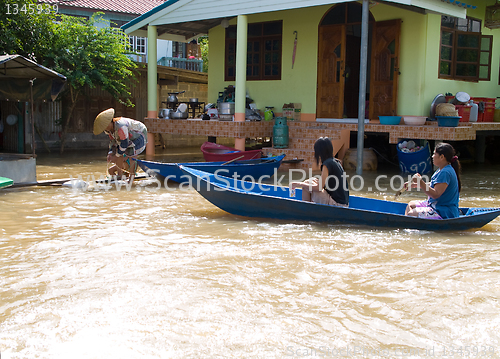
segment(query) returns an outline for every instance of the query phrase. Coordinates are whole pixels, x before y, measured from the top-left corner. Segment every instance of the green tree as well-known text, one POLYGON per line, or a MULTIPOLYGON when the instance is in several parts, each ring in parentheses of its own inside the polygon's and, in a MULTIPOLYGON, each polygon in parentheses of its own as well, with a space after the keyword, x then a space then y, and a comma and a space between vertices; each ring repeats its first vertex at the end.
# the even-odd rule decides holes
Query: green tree
POLYGON ((208 54, 209 44, 208 36, 204 36, 199 38, 198 41, 201 51, 201 55, 203 62, 203 72, 208 72, 209 62, 209 58, 208 54))
POLYGON ((67 16, 62 16, 59 22, 54 25, 54 30, 51 49, 47 55, 45 65, 67 77, 67 84, 63 97, 69 100, 67 110, 63 112, 60 153, 64 152, 64 146, 67 130, 76 105, 85 87, 94 88, 99 86, 121 102, 129 106, 133 106, 130 100, 130 93, 127 85, 133 77, 133 69, 138 66, 128 57, 128 38, 121 30, 107 26, 106 21, 102 19, 101 14, 97 12, 89 20, 85 19, 67 16))
POLYGON ((51 46, 52 37, 55 14, 53 6, 46 4, 37 4, 35 0, 0 0, 0 54, 18 54, 37 62, 42 63, 51 46))

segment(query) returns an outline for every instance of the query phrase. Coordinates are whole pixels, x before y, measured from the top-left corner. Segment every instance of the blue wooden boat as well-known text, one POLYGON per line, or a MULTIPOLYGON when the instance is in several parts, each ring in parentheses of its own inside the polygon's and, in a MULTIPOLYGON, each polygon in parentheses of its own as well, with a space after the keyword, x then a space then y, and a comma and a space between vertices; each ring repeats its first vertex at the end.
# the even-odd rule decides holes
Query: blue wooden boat
POLYGON ((256 181, 263 176, 267 176, 271 177, 280 166, 285 155, 247 160, 235 161, 230 163, 224 162, 208 162, 176 163, 165 163, 141 160, 137 160, 140 167, 146 172, 153 171, 163 177, 178 183, 184 183, 189 181, 189 176, 185 175, 178 167, 181 165, 210 173, 216 173, 220 176, 231 177, 236 174, 241 178, 247 176, 251 176, 256 181))
POLYGON ((301 189, 291 190, 287 187, 283 187, 242 181, 231 178, 225 178, 180 165, 180 169, 190 176, 196 190, 211 203, 229 213, 242 216, 289 220, 312 221, 343 224, 351 224, 381 227, 404 228, 435 231, 442 230, 464 230, 474 228, 479 228, 490 222, 500 215, 500 208, 461 208, 463 215, 457 218, 438 220, 427 219, 405 216, 406 203, 395 202, 356 196, 350 196, 349 208, 338 207, 302 201, 301 189))

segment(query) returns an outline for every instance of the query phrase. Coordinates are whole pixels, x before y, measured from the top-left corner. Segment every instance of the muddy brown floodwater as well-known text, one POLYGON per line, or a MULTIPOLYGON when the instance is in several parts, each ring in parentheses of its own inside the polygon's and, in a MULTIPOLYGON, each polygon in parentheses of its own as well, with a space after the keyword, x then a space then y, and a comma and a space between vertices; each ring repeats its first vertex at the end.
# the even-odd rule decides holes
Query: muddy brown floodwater
MULTIPOLYGON (((396 358, 413 357, 500 357, 500 219, 480 229, 467 231, 441 232, 375 228, 307 222, 286 222, 233 216, 215 207, 192 190, 153 188, 136 184, 130 191, 116 190, 77 191, 64 187, 36 187, 0 191, 0 358, 207 358, 372 357, 396 358)), ((461 206, 500 207, 500 167, 470 165, 464 168, 461 206)), ((38 180, 104 174, 106 167, 104 155, 83 153, 62 156, 42 155, 37 160, 38 180)), ((170 151, 156 159, 173 162, 202 160, 197 149, 190 152, 170 151)), ((390 199, 395 195, 392 191, 369 191, 362 189, 358 194, 390 199)), ((373 184, 379 174, 397 174, 397 170, 364 174, 365 182, 373 184)), ((397 200, 408 201, 422 194, 405 193, 397 200)))

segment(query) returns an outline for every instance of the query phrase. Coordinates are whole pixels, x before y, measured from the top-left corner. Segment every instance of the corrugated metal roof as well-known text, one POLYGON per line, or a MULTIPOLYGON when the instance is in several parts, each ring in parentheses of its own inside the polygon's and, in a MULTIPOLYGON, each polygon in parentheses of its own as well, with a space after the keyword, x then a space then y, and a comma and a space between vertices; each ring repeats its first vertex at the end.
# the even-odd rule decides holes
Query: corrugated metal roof
POLYGON ((465 3, 461 1, 457 0, 440 0, 446 3, 450 3, 451 4, 456 5, 469 9, 473 9, 473 10, 477 8, 477 6, 465 3))
POLYGON ((44 3, 61 6, 61 7, 80 8, 82 9, 97 10, 137 15, 141 15, 158 6, 164 3, 164 0, 138 0, 134 1, 130 0, 122 0, 118 1, 114 0, 37 0, 41 3, 44 3))
POLYGON ((8 78, 34 78, 47 79, 58 78, 63 81, 66 81, 66 77, 56 72, 20 55, 0 55, 0 79, 2 80, 8 78))

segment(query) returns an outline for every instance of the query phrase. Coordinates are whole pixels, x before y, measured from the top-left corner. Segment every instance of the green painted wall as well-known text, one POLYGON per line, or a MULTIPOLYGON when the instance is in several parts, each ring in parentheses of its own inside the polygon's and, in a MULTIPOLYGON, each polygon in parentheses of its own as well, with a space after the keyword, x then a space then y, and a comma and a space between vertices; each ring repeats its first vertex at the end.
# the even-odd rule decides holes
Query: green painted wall
MULTIPOLYGON (((500 39, 500 30, 483 29, 483 35, 494 35, 492 62, 492 81, 475 83, 438 79, 438 66, 440 31, 440 15, 432 14, 424 15, 411 11, 383 4, 374 5, 370 10, 376 21, 401 19, 400 70, 398 93, 398 115, 428 115, 431 101, 438 93, 464 91, 475 97, 495 97, 500 94, 498 82, 499 75, 500 39)), ((258 108, 263 109, 267 106, 274 106, 279 113, 284 103, 295 102, 302 102, 302 112, 312 114, 316 112, 317 61, 318 45, 318 25, 325 13, 329 10, 331 6, 320 6, 309 8, 267 13, 248 16, 248 23, 283 19, 282 79, 278 81, 247 81, 247 90, 251 98, 255 100, 258 108), (298 42, 295 64, 292 70, 292 57, 294 38, 293 31, 298 31, 298 42)), ((224 82, 224 29, 218 25, 209 32, 210 45, 209 52, 210 65, 208 77, 209 85, 209 102, 216 102, 218 93, 235 82, 224 82)), ((470 4, 478 5, 478 10, 469 11, 469 16, 484 20, 485 7, 480 0, 468 0, 470 4)))
MULTIPOLYGON (((316 7, 310 8, 248 16, 248 23, 255 22, 279 20, 283 19, 282 79, 278 81, 247 81, 247 90, 251 98, 253 98, 258 108, 263 109, 267 106, 274 106, 279 113, 284 103, 297 102, 302 104, 302 111, 308 113, 316 113, 316 88, 317 76, 316 72, 317 56, 318 23, 328 7, 316 7), (294 31, 298 32, 297 50, 294 67, 292 70, 292 57, 294 41, 294 31)), ((216 102, 218 93, 235 82, 224 82, 224 29, 219 26, 209 32, 209 56, 210 62, 208 78, 209 86, 209 102, 216 102)), ((234 20, 231 24, 236 24, 234 20)))
MULTIPOLYGON (((449 92, 454 94, 459 91, 463 91, 468 93, 473 97, 495 97, 500 96, 499 75, 500 41, 500 30, 491 30, 484 27, 485 1, 477 0, 470 0, 466 3, 476 5, 477 9, 468 11, 468 16, 474 18, 482 20, 483 22, 482 35, 494 35, 493 43, 491 77, 491 81, 470 82, 439 79, 438 76, 439 47, 440 35, 428 36, 428 41, 426 47, 425 67, 427 70, 424 74, 425 91, 424 96, 425 104, 430 103, 436 94, 449 92)), ((440 23, 441 19, 439 15, 431 14, 427 16, 427 34, 440 34, 440 23)))

